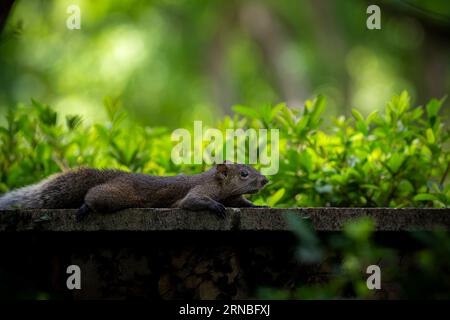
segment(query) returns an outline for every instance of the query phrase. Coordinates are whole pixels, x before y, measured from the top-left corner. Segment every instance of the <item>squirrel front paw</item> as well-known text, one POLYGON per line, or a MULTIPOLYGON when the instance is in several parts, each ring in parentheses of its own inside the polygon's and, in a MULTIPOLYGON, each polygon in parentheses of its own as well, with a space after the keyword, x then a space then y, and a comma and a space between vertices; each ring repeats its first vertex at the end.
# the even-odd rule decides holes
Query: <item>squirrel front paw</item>
POLYGON ((209 207, 210 210, 212 211, 222 219, 226 217, 226 210, 225 206, 218 202, 213 202, 209 207))

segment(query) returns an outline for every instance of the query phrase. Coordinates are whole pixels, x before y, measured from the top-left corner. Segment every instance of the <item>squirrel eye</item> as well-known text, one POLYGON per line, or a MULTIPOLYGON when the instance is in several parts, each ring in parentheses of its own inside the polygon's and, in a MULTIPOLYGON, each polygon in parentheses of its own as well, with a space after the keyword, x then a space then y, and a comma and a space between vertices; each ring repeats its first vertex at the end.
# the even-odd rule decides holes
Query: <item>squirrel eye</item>
POLYGON ((248 176, 248 172, 244 171, 241 171, 240 174, 242 177, 247 177, 248 176))

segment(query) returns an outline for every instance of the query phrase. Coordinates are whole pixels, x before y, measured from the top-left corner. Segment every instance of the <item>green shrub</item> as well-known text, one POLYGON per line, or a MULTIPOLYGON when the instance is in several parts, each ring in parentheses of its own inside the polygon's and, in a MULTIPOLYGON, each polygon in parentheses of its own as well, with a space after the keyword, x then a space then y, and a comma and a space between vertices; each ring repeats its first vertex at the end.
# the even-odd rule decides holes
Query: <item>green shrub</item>
MULTIPOLYGON (((321 128, 326 102, 322 96, 307 102, 303 109, 291 109, 282 104, 272 107, 266 106, 256 109, 243 106, 234 106, 235 116, 225 118, 216 126, 223 130, 227 128, 277 128, 280 132, 280 169, 263 192, 252 197, 258 203, 281 207, 298 206, 404 207, 409 206, 445 207, 450 203, 450 186, 446 182, 449 169, 450 153, 445 147, 450 135, 438 113, 444 100, 432 100, 424 107, 411 108, 408 94, 404 92, 388 103, 383 113, 374 112, 365 118, 355 109, 351 118, 340 117, 326 130, 321 128)), ((76 166, 110 167, 151 174, 168 175, 199 172, 205 169, 204 165, 191 165, 175 166, 171 160, 171 150, 175 143, 171 141, 169 128, 154 128, 139 126, 128 120, 119 100, 106 98, 104 103, 109 119, 106 123, 85 124, 79 116, 67 116, 63 119, 48 106, 33 100, 32 106, 12 108, 6 116, 6 125, 0 128, 0 193, 37 181, 52 173, 76 166)))
POLYGON ((281 148, 280 171, 273 179, 273 183, 267 191, 284 190, 284 195, 279 205, 288 206, 337 206, 368 207, 445 206, 449 204, 450 187, 445 184, 449 168, 450 154, 444 147, 449 138, 449 131, 438 114, 443 102, 435 99, 431 100, 425 107, 411 108, 409 95, 405 91, 399 96, 394 96, 385 109, 384 113, 373 112, 366 119, 356 110, 352 110, 352 118, 339 117, 328 131, 320 130, 321 117, 325 109, 325 98, 320 96, 313 101, 307 101, 304 110, 293 110, 282 104, 272 108, 263 108, 258 111, 239 106, 234 110, 250 119, 249 127, 261 127, 280 128, 281 148))

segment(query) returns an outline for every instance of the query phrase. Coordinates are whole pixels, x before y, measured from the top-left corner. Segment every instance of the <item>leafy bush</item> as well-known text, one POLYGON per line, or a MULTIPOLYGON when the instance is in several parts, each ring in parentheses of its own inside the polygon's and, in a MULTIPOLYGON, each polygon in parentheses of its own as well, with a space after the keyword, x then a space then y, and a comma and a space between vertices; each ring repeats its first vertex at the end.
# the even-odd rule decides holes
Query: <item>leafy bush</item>
POLYGON ((341 117, 335 120, 328 133, 320 129, 321 117, 325 109, 325 98, 320 96, 313 101, 308 101, 303 110, 293 110, 283 105, 279 105, 274 108, 263 108, 258 112, 248 108, 238 107, 234 110, 251 119, 250 126, 262 126, 281 129, 281 149, 280 172, 274 179, 270 189, 284 189, 283 205, 292 206, 326 206, 397 207, 431 205, 444 206, 449 203, 450 187, 444 185, 449 168, 449 152, 444 150, 444 144, 449 140, 449 133, 438 114, 443 101, 433 99, 426 106, 426 115, 421 107, 411 108, 408 94, 404 91, 400 96, 396 96, 387 104, 384 114, 374 112, 365 118, 356 110, 352 111, 353 118, 341 117))
MULTIPOLYGON (((243 106, 234 106, 235 116, 225 118, 216 126, 223 130, 227 128, 278 128, 280 133, 280 171, 269 179, 273 180, 262 193, 253 196, 256 202, 282 207, 295 206, 319 206, 388 207, 423 206, 445 207, 450 203, 450 186, 446 182, 449 169, 450 153, 445 147, 450 135, 439 113, 443 100, 432 99, 425 107, 411 108, 409 95, 405 91, 388 103, 383 113, 374 112, 365 118, 355 109, 351 118, 339 117, 328 130, 320 129, 326 102, 322 95, 311 101, 307 101, 303 109, 292 109, 283 104, 255 109, 243 106)), ((171 152, 173 145, 168 128, 138 126, 128 120, 119 100, 106 98, 104 103, 109 119, 106 123, 84 124, 80 116, 67 116, 63 119, 48 106, 33 100, 31 107, 20 106, 8 112, 5 126, 0 127, 0 193, 37 181, 55 172, 79 166, 110 167, 151 174, 168 175, 199 172, 205 169, 204 165, 191 165, 175 166, 171 160, 171 152)))

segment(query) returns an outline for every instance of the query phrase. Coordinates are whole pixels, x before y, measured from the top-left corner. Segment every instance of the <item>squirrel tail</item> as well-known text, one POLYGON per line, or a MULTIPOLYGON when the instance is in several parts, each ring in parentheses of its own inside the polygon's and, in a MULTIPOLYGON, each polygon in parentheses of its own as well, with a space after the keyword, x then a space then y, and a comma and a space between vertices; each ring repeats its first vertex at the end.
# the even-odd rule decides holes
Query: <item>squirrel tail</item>
POLYGON ((0 196, 0 210, 14 209, 21 208, 40 208, 42 203, 39 196, 40 184, 31 185, 17 189, 0 196))

